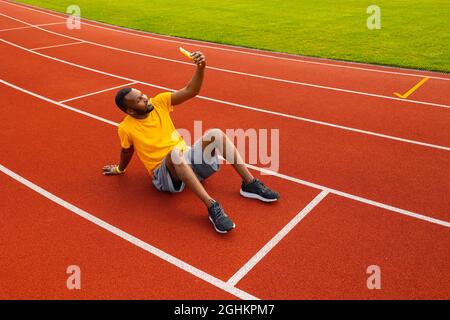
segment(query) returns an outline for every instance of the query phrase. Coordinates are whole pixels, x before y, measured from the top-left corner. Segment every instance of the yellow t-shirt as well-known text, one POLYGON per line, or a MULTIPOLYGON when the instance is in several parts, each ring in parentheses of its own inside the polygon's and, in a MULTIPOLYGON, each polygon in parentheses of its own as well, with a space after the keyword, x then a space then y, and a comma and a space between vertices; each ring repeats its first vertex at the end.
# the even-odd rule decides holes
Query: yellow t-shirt
POLYGON ((118 132, 122 148, 130 148, 132 144, 138 156, 151 175, 154 169, 160 166, 164 158, 175 146, 184 151, 187 147, 183 139, 176 130, 169 113, 173 111, 171 103, 171 92, 164 92, 150 99, 150 101, 154 108, 145 119, 136 119, 128 114, 119 125, 118 132))

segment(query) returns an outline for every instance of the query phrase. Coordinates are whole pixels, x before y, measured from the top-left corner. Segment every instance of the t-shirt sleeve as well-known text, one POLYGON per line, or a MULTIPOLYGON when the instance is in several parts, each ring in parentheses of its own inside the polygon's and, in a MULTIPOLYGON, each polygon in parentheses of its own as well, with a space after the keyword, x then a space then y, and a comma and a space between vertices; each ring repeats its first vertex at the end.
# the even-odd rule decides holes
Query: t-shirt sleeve
POLYGON ((133 145, 132 140, 128 133, 125 130, 125 129, 120 126, 118 128, 118 134, 120 139, 120 143, 122 148, 127 149, 131 147, 133 145))
POLYGON ((167 112, 171 112, 173 111, 173 107, 171 103, 171 99, 172 93, 170 92, 164 92, 159 94, 152 99, 152 101, 156 106, 161 108, 167 111, 167 112))

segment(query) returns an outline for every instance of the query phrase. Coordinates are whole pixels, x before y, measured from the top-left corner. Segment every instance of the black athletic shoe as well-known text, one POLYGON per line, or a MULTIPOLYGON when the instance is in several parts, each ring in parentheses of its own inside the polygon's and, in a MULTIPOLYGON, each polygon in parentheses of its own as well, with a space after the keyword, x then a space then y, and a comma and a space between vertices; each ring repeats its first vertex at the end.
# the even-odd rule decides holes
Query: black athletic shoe
POLYGON ((208 208, 208 210, 209 218, 213 225, 216 231, 220 233, 226 233, 235 228, 235 225, 227 215, 221 205, 216 201, 212 206, 208 208))
POLYGON ((256 199, 260 200, 264 202, 273 202, 278 200, 280 196, 278 192, 273 191, 266 186, 258 179, 254 179, 254 181, 246 185, 243 181, 240 191, 240 194, 245 197, 250 198, 256 199))

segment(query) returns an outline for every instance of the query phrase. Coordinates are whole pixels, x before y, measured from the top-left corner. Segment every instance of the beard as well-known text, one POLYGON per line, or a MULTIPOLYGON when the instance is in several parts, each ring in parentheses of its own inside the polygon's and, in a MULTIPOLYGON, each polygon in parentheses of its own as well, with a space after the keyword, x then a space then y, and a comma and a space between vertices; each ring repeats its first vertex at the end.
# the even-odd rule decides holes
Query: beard
POLYGON ((151 112, 154 108, 151 104, 147 102, 146 107, 146 109, 144 110, 136 110, 136 112, 137 114, 142 116, 146 115, 151 112))

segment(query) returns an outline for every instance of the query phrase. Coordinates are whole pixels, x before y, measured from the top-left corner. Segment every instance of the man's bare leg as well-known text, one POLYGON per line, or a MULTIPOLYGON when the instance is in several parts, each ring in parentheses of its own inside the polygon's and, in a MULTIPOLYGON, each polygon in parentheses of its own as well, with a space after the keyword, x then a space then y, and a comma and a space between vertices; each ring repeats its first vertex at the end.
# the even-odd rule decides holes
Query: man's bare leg
POLYGON ((193 171, 191 167, 184 158, 180 150, 174 148, 166 159, 166 165, 170 173, 174 183, 178 182, 183 181, 190 190, 208 207, 209 207, 214 203, 214 199, 209 195, 193 171))
POLYGON ((227 161, 232 164, 235 170, 239 173, 243 180, 243 183, 239 192, 243 196, 247 198, 257 199, 264 202, 274 202, 278 200, 280 196, 278 192, 272 190, 266 186, 259 180, 254 178, 243 161, 239 152, 230 139, 219 129, 211 129, 202 138, 202 143, 203 155, 208 162, 210 156, 214 156, 215 149, 218 149, 227 161))
MULTIPOLYGON (((236 172, 242 177, 244 183, 248 184, 254 180, 254 176, 250 172, 244 162, 239 152, 231 140, 227 137, 225 133, 219 129, 210 129, 202 138, 202 150, 204 151, 208 147, 214 152, 213 148, 217 148, 226 160, 231 163, 236 172)), ((211 156, 215 155, 212 152, 211 156)))
POLYGON ((183 181, 190 190, 202 200, 208 209, 209 218, 217 232, 222 233, 227 233, 236 227, 232 220, 227 216, 222 207, 222 206, 209 195, 204 188, 193 171, 191 167, 187 162, 180 150, 174 149, 167 158, 166 165, 172 177, 173 182, 183 181))

